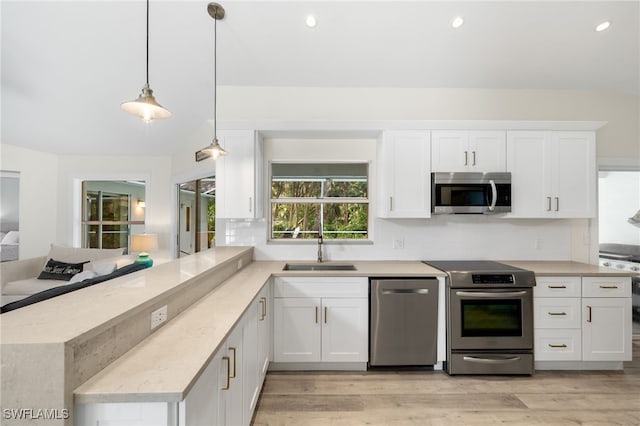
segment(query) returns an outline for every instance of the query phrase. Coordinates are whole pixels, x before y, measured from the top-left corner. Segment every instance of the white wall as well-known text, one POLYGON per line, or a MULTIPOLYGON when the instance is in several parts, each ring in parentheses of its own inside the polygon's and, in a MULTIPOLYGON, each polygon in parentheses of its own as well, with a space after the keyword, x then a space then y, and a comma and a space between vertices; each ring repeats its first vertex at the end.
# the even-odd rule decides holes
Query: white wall
POLYGON ((57 183, 59 164, 58 156, 18 147, 12 145, 2 144, 0 148, 0 169, 20 172, 20 198, 19 202, 20 218, 20 259, 24 259, 44 255, 48 252, 50 243, 58 242, 58 223, 59 189, 57 183))
POLYGON ((221 86, 218 91, 218 116, 220 120, 398 120, 516 120, 555 121, 608 121, 607 125, 597 132, 597 157, 632 158, 640 159, 640 96, 603 92, 539 90, 437 89, 389 88, 243 87, 221 86))

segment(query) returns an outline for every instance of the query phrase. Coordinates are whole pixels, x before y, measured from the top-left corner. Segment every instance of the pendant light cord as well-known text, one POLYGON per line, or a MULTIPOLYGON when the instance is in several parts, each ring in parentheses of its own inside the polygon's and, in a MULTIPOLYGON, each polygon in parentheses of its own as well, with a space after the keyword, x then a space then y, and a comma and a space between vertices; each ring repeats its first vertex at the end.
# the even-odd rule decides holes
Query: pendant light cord
MULTIPOLYGON (((214 18, 214 94, 213 115, 214 121, 213 125, 214 135, 214 143, 218 142, 217 141, 217 118, 216 114, 217 94, 217 22, 218 18, 214 18)), ((217 5, 214 16, 217 16, 217 5)))
POLYGON ((146 3, 146 84, 148 88, 149 86, 149 0, 147 0, 146 3))

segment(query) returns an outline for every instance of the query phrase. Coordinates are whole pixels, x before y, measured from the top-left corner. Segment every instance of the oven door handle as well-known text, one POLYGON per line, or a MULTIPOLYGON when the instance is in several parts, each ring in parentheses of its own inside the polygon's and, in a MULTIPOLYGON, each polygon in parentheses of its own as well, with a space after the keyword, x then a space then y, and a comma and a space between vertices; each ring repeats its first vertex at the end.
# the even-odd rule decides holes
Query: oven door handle
POLYGON ((520 296, 527 294, 526 290, 521 291, 505 292, 487 292, 465 291, 456 291, 457 296, 469 297, 484 298, 500 298, 520 296))
POLYGON ((521 357, 517 356, 509 357, 490 357, 486 358, 484 357, 468 356, 464 356, 463 359, 465 361, 478 363, 489 364, 501 364, 520 361, 521 357))

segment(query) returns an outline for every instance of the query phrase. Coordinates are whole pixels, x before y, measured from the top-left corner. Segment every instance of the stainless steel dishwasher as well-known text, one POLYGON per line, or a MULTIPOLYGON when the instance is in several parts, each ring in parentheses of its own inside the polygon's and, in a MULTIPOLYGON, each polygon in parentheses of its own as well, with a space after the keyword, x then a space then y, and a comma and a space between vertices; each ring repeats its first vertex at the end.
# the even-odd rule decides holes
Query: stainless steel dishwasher
POLYGON ((370 367, 395 366, 427 366, 437 364, 437 334, 438 280, 434 278, 370 278, 370 330, 369 363, 370 367))

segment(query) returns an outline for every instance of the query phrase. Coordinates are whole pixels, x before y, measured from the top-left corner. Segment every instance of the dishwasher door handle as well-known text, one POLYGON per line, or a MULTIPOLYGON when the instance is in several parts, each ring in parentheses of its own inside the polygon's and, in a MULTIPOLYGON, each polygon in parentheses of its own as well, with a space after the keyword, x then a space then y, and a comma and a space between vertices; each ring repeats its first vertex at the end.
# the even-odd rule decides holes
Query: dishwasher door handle
POLYGON ((429 289, 423 288, 417 288, 413 289, 398 289, 386 290, 382 290, 382 294, 384 295, 393 294, 420 294, 424 295, 429 293, 429 289))

